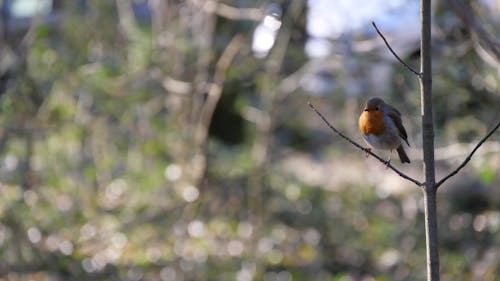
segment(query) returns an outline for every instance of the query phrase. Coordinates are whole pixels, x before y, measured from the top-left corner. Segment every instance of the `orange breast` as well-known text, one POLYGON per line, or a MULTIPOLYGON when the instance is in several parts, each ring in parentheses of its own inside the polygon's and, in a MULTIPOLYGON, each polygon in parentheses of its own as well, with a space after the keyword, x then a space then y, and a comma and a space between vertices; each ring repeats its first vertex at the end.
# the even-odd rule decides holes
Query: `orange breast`
POLYGON ((359 128, 361 132, 365 135, 374 134, 372 135, 378 136, 384 133, 386 126, 383 121, 384 113, 381 111, 364 111, 361 115, 359 119, 359 128))

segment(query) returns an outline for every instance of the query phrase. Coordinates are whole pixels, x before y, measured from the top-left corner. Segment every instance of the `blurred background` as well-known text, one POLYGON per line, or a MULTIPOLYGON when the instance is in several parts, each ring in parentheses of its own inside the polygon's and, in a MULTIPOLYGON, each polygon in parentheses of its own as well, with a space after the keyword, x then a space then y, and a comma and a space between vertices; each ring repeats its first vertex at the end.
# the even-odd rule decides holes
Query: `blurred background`
MULTIPOLYGON (((403 121, 409 133, 411 165, 393 164, 408 174, 422 181, 419 80, 396 61, 369 22, 374 20, 398 54, 412 67, 419 70, 419 1, 389 0, 380 1, 318 0, 271 1, 231 0, 74 0, 5 0, 1 2, 0 89, 0 280, 165 280, 251 280, 280 281, 303 280, 424 280, 426 275, 422 191, 333 134, 306 104, 309 100, 341 131, 363 144, 356 124, 364 100, 377 95, 403 111, 403 121)), ((478 142, 498 121, 500 109, 500 0, 466 1, 433 1, 433 76, 437 173, 438 180, 457 166, 478 142)), ((483 145, 465 169, 441 187, 438 202, 442 280, 497 280, 500 275, 500 136, 498 132, 483 145)))

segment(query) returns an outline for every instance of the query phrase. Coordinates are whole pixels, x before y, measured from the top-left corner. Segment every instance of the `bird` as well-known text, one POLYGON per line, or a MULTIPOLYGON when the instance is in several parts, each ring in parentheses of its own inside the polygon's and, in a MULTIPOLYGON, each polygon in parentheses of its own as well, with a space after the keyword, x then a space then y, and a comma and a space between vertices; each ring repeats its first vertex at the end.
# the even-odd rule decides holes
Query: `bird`
POLYGON ((366 143, 376 149, 389 150, 390 152, 387 164, 390 164, 392 151, 396 150, 402 163, 410 163, 410 160, 403 147, 403 140, 409 147, 408 137, 407 133, 403 125, 400 112, 392 106, 384 102, 384 100, 378 97, 375 97, 368 100, 365 104, 362 112, 359 118, 359 128, 366 143))

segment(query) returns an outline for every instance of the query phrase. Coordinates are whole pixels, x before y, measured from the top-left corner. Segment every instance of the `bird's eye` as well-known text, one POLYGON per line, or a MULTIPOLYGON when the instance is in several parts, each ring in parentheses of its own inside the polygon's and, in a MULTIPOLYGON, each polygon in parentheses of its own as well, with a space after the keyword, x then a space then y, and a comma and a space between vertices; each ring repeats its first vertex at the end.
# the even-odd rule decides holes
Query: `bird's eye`
POLYGON ((379 107, 376 107, 375 110, 378 111, 379 109, 379 107))

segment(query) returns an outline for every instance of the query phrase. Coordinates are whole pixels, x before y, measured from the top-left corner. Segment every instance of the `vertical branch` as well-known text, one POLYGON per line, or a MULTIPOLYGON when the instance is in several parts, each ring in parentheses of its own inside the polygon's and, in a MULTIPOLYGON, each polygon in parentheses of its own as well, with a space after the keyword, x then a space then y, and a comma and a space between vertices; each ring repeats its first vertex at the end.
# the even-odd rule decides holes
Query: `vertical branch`
POLYGON ((421 68, 422 78, 420 79, 421 91, 421 107, 422 119, 423 141, 424 170, 426 178, 426 187, 432 187, 435 181, 434 152, 434 139, 433 120, 432 97, 431 48, 431 37, 430 0, 422 0, 421 14, 422 26, 421 35, 422 33, 421 46, 421 68))
POLYGON ((217 62, 215 67, 215 71, 213 81, 210 86, 206 98, 206 100, 201 109, 195 134, 195 142, 198 147, 203 147, 206 143, 208 137, 208 133, 214 112, 223 90, 227 70, 230 66, 233 60, 245 41, 242 35, 238 34, 230 41, 217 62))
POLYGON ((131 0, 116 0, 116 4, 118 15, 119 22, 119 26, 127 42, 126 44, 128 69, 132 72, 139 70, 144 67, 144 63, 137 50, 138 43, 140 38, 140 31, 137 25, 133 9, 133 4, 131 0))
POLYGON ((34 152, 33 150, 34 146, 33 133, 28 129, 25 133, 25 158, 23 162, 23 167, 21 170, 22 186, 24 190, 28 190, 33 188, 33 181, 34 177, 33 172, 33 156, 34 152))
POLYGON ((425 187, 424 192, 424 202, 425 206, 424 208, 425 216, 426 248, 427 270, 427 281, 439 281, 439 247, 438 242, 437 219, 436 199, 437 189, 431 185, 430 187, 425 187))
POLYGON ((292 2, 282 19, 283 21, 282 27, 277 36, 274 47, 271 50, 264 66, 265 70, 260 88, 262 103, 262 112, 261 121, 257 124, 258 130, 257 138, 253 150, 253 155, 256 166, 264 169, 263 164, 267 162, 268 153, 271 140, 271 134, 274 126, 273 121, 275 117, 279 93, 279 84, 275 82, 280 80, 280 72, 285 60, 286 52, 292 36, 291 25, 297 20, 304 8, 305 1, 301 0, 292 2))
MULTIPOLYGON (((196 71, 193 82, 194 88, 192 95, 192 107, 190 120, 195 124, 205 103, 205 94, 207 94, 209 77, 210 75, 210 68, 213 61, 214 51, 213 49, 216 36, 216 26, 217 16, 214 10, 206 9, 200 9, 194 3, 190 3, 190 8, 193 14, 192 22, 190 23, 190 27, 197 52, 196 71)), ((193 128, 192 134, 196 129, 196 125, 194 125, 193 128)))
MULTIPOLYGON (((305 0, 298 0, 296 1, 290 1, 290 5, 286 11, 282 18, 282 26, 277 35, 275 43, 268 56, 264 64, 264 72, 259 80, 258 86, 259 98, 261 103, 260 112, 261 113, 256 123, 257 127, 254 143, 252 149, 252 159, 253 165, 248 184, 248 207, 250 218, 256 230, 256 234, 252 240, 251 245, 252 249, 257 249, 258 238, 268 217, 263 207, 266 203, 266 189, 268 185, 266 176, 271 160, 269 153, 272 149, 273 130, 275 125, 275 119, 278 109, 279 86, 280 76, 288 47, 292 36, 291 28, 297 20, 304 8, 305 0)), ((256 264, 256 270, 257 274, 263 274, 265 267, 261 261, 256 264)), ((256 257, 259 253, 255 250, 252 254, 256 257)))
POLYGON ((195 126, 194 139, 195 146, 201 156, 202 161, 199 162, 198 174, 200 178, 204 175, 207 167, 207 154, 206 147, 210 126, 211 125, 214 112, 222 94, 226 77, 226 70, 230 67, 233 60, 243 45, 245 41, 244 37, 238 33, 227 45, 215 66, 215 72, 213 76, 213 81, 209 87, 205 102, 200 109, 198 120, 195 126))
POLYGON ((422 76, 420 77, 421 93, 422 122, 423 138, 423 151, 425 182, 424 189, 426 245, 427 269, 428 281, 435 281, 439 280, 439 259, 438 244, 437 223, 436 200, 435 170, 434 149, 433 115, 432 102, 431 39, 431 0, 421 0, 421 72, 422 76))
POLYGON ((9 42, 11 38, 10 36, 9 23, 10 16, 8 10, 8 5, 7 1, 3 1, 1 5, 0 6, 0 20, 2 24, 2 38, 4 42, 8 44, 12 42, 9 42))
POLYGON ((132 2, 129 0, 123 1, 125 0, 117 0, 116 5, 119 17, 119 24, 121 29, 125 36, 129 40, 133 40, 136 36, 138 32, 137 24, 135 18, 133 11, 132 2))
MULTIPOLYGON (((207 94, 215 95, 212 93, 208 93, 211 68, 213 63, 214 49, 214 43, 217 37, 216 30, 217 17, 214 11, 205 9, 198 10, 195 3, 189 3, 192 1, 187 1, 192 13, 192 17, 190 25, 190 30, 192 33, 192 39, 196 47, 196 61, 195 65, 196 72, 193 78, 193 89, 190 99, 190 112, 188 134, 191 139, 189 142, 192 151, 187 153, 192 160, 189 163, 190 176, 191 180, 196 183, 200 182, 205 172, 206 168, 207 160, 204 148, 209 125, 207 125, 207 131, 200 131, 200 119, 204 118, 203 114, 206 114, 204 108, 208 99, 210 99, 209 103, 214 101, 213 97, 208 98, 207 94), (199 132, 206 132, 197 136, 199 132)), ((221 71, 218 65, 216 71, 221 71)), ((222 71, 220 76, 226 75, 222 71)))

